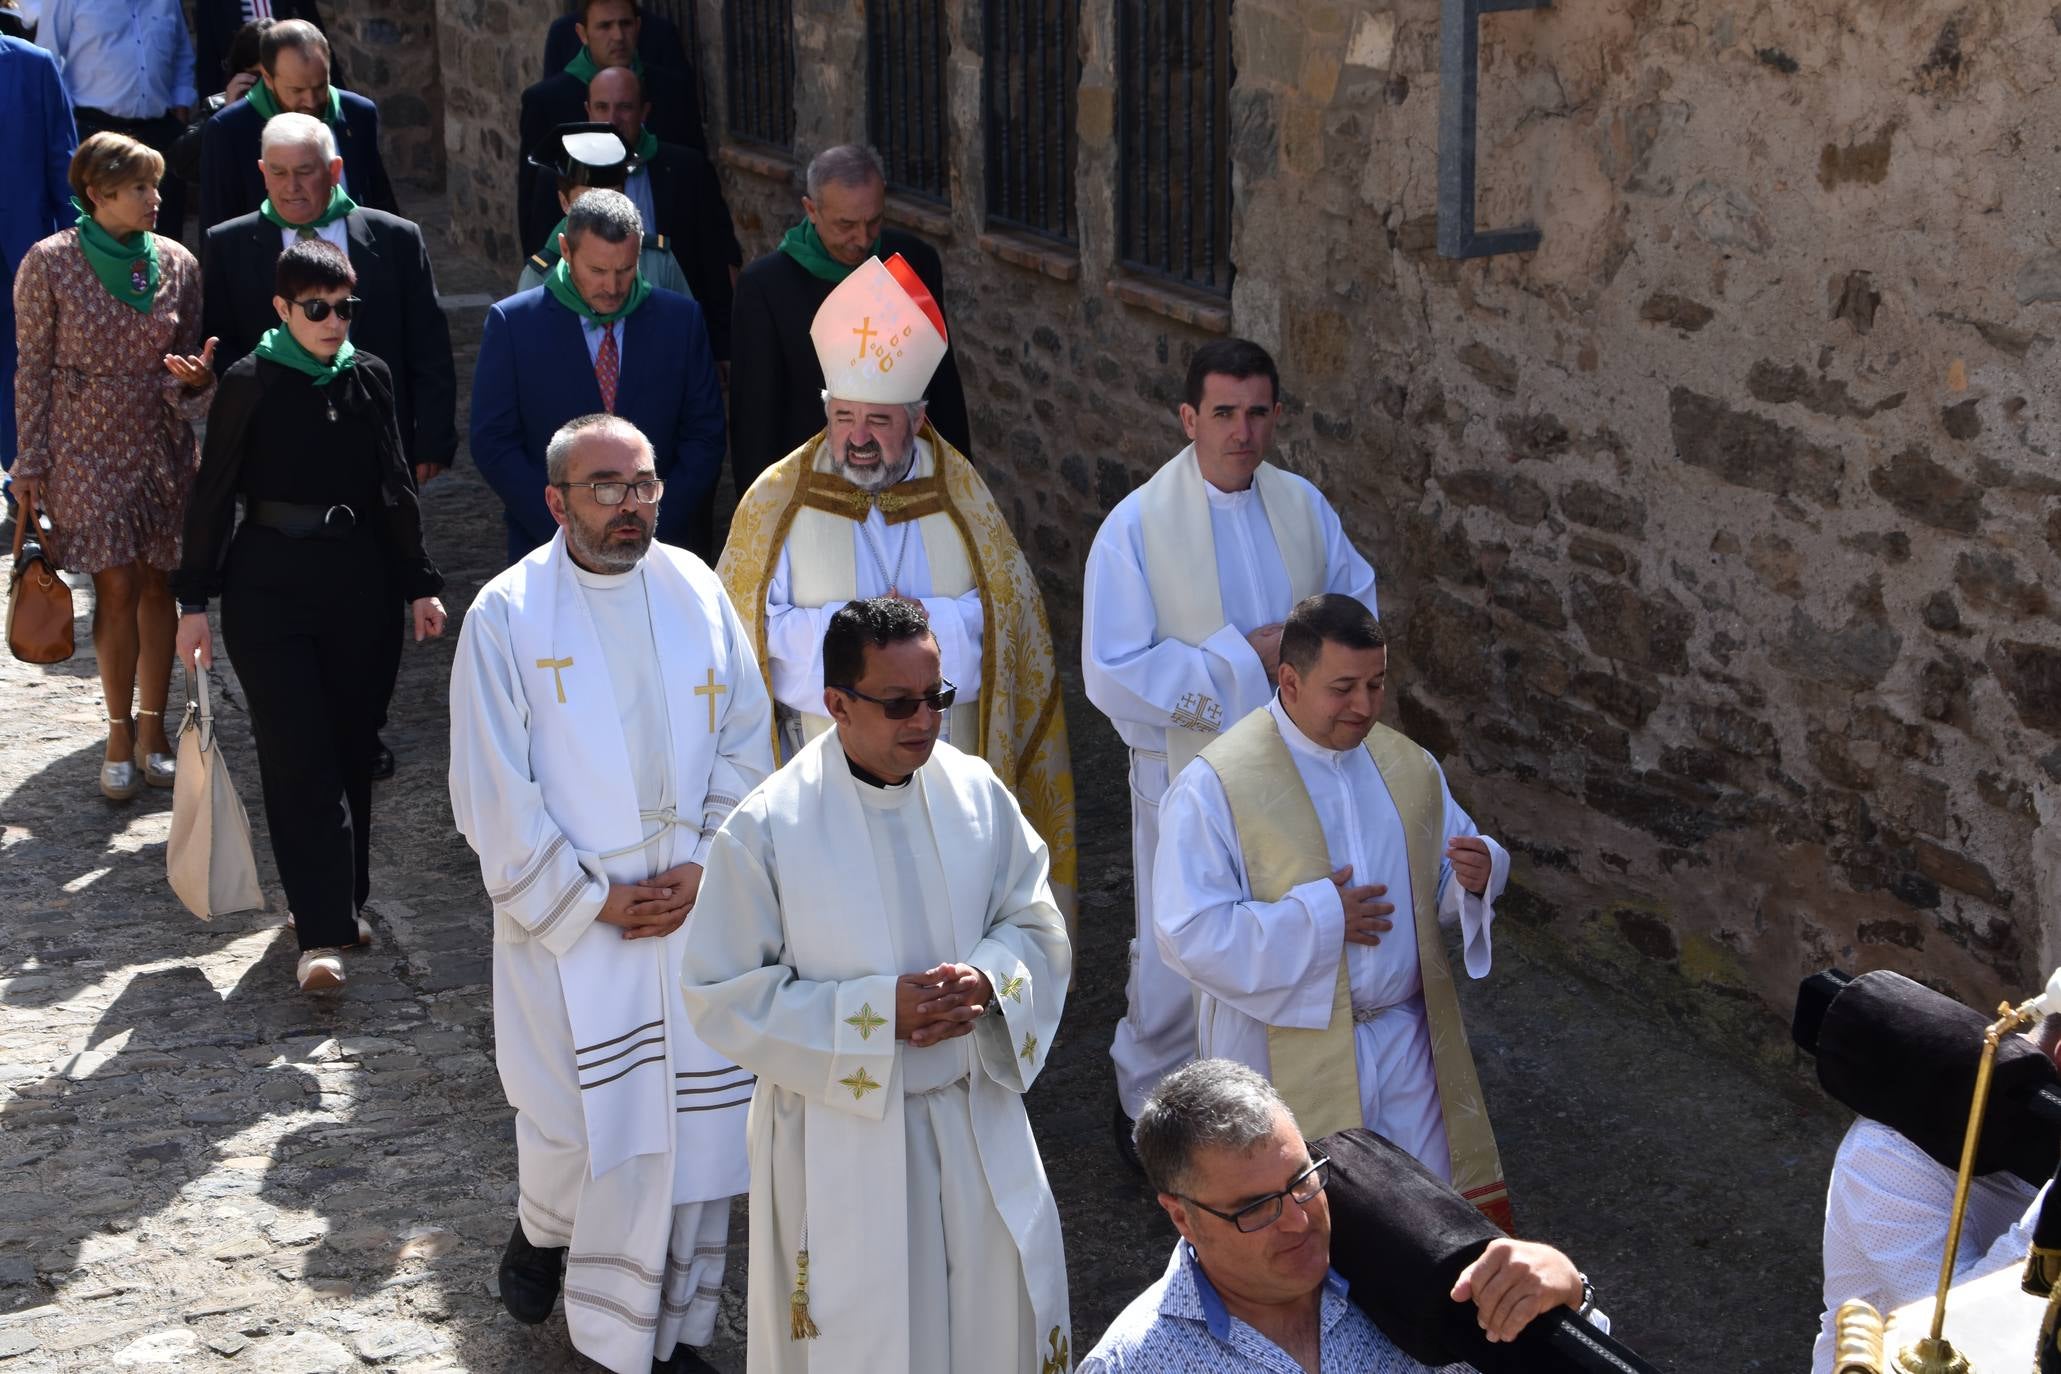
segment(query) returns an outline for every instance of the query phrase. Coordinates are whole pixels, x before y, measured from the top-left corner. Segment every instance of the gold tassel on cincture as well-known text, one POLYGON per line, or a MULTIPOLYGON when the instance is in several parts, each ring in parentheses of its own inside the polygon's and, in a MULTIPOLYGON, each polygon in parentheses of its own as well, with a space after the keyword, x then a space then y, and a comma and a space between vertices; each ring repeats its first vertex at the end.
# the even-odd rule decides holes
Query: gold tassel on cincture
POLYGON ((796 1266, 797 1274, 795 1286, 790 1296, 791 1339, 798 1341, 817 1338, 821 1333, 809 1313, 808 1281, 809 1252, 807 1246, 806 1220, 804 1220, 800 1248, 797 1255, 796 1266))

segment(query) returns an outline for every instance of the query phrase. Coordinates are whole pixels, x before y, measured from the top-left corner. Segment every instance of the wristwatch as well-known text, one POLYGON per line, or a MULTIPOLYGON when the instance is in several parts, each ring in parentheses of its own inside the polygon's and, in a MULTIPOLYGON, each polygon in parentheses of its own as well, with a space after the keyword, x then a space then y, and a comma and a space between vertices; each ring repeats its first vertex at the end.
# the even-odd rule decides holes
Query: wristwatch
POLYGON ((1581 1286, 1581 1301, 1577 1311, 1577 1316, 1585 1320, 1596 1310, 1596 1293, 1593 1285, 1586 1274, 1578 1272, 1578 1276, 1581 1286))

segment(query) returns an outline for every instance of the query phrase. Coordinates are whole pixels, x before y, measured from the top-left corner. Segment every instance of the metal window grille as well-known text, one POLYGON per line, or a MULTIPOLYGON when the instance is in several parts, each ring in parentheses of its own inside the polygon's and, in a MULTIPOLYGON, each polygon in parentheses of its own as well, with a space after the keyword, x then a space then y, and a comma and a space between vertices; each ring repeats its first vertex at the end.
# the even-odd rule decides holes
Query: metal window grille
POLYGON ((1226 297, 1232 284, 1228 97, 1233 78, 1229 24, 1230 0, 1119 0, 1119 225, 1121 262, 1125 268, 1226 297))
POLYGON ((988 223, 1069 243, 1075 239, 1074 165, 1076 96, 1080 75, 1077 31, 1080 0, 986 0, 984 23, 986 58, 984 66, 987 193, 988 223))
POLYGON ((728 130, 730 137, 786 150, 793 146, 795 119, 794 85, 795 81, 794 42, 791 0, 728 0, 724 9, 728 130))
POLYGON ((867 102, 869 139, 882 156, 890 189, 916 198, 941 203, 949 201, 945 104, 946 63, 950 48, 943 0, 869 0, 867 7, 868 80, 867 102))

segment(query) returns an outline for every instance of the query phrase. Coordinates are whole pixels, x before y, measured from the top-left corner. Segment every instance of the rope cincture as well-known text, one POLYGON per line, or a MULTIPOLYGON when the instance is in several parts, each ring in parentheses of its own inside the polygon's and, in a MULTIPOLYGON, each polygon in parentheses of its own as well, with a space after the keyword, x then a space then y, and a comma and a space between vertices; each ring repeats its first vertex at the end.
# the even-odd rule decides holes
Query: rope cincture
POLYGON ((796 1264, 797 1273, 795 1286, 790 1296, 791 1339, 798 1341, 818 1338, 820 1332, 809 1311, 808 1284, 809 1257, 806 1218, 804 1218, 796 1264))

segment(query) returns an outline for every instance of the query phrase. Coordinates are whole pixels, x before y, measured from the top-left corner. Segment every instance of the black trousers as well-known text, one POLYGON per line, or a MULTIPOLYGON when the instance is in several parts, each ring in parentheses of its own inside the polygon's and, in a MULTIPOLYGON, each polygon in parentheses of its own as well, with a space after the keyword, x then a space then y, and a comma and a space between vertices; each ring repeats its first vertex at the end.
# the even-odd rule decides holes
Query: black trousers
POLYGON ((183 239, 187 190, 185 181, 169 169, 171 148, 187 127, 168 114, 148 119, 127 119, 91 107, 77 106, 74 112, 80 141, 98 132, 116 132, 137 139, 167 158, 167 169, 160 183, 160 206, 155 232, 176 240, 183 239))
POLYGON ((382 542, 364 531, 344 540, 301 540, 246 524, 231 548, 221 601, 225 646, 246 693, 257 748, 264 803, 275 859, 302 949, 350 945, 356 942, 355 917, 369 895, 369 845, 372 751, 377 722, 392 680, 389 666, 398 636, 382 542))

